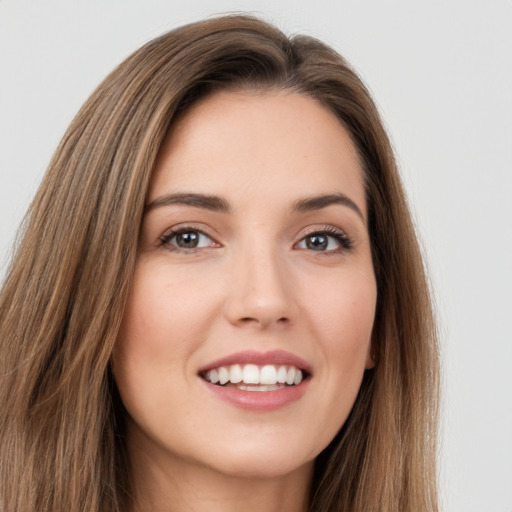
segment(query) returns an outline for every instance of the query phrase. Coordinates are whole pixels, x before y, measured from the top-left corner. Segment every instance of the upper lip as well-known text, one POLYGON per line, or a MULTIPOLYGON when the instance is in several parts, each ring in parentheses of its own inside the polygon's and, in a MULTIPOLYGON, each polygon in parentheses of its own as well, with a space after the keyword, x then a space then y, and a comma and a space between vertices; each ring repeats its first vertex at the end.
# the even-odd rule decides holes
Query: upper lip
POLYGON ((304 370, 311 375, 311 365, 301 358, 291 353, 281 350, 275 350, 263 352, 249 350, 234 353, 211 362, 199 369, 198 374, 206 371, 223 366, 228 366, 236 364, 242 364, 269 365, 283 365, 294 366, 299 369, 304 370))

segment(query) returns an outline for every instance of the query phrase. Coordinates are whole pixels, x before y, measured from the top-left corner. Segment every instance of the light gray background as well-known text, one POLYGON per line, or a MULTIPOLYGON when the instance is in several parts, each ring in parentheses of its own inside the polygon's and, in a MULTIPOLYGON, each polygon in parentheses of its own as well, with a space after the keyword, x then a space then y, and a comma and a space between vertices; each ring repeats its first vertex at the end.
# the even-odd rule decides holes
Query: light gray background
POLYGON ((447 512, 512 512, 512 77, 512 0, 429 1, 295 0, 228 0, 179 2, 167 0, 0 0, 0 273, 4 272, 15 232, 55 148, 74 114, 101 79, 132 51, 151 38, 171 28, 216 13, 247 11, 260 14, 286 31, 312 34, 332 45, 355 65, 373 92, 394 141, 430 267, 439 310, 444 366, 444 391, 441 457, 443 510, 447 512))

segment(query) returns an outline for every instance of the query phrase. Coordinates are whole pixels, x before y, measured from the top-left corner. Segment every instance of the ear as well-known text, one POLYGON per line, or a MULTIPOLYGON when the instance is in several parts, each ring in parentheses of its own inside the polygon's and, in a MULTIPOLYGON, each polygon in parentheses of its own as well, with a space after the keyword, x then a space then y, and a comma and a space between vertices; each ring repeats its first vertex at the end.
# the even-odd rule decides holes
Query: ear
POLYGON ((377 357, 376 353, 377 353, 376 347, 377 349, 377 345, 375 342, 373 335, 368 347, 366 356, 365 369, 371 369, 375 367, 377 363, 377 357))

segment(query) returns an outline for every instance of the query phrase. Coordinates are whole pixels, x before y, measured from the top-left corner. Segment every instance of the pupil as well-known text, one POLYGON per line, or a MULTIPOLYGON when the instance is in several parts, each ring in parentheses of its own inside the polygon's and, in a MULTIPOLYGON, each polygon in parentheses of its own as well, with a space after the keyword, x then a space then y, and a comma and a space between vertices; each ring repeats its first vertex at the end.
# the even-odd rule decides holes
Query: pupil
POLYGON ((306 244, 309 249, 317 250, 321 250, 326 248, 327 246, 328 240, 327 242, 327 237, 322 235, 315 235, 308 237, 306 244))
POLYGON ((178 235, 177 236, 177 242, 180 247, 187 248, 193 248, 197 246, 199 237, 197 233, 191 232, 185 232, 187 233, 182 233, 178 235))

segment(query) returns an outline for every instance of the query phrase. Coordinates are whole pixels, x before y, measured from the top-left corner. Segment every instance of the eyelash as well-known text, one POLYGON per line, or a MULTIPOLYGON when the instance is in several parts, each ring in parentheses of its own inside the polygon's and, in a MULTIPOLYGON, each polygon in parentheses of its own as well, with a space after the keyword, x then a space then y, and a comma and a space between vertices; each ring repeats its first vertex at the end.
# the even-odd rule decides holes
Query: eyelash
POLYGON ((191 233, 195 233, 200 236, 204 236, 208 238, 213 242, 212 246, 220 246, 209 235, 202 230, 196 227, 192 226, 181 226, 162 235, 159 240, 160 241, 160 245, 170 251, 181 251, 189 253, 191 252, 195 252, 198 250, 203 249, 203 247, 199 247, 187 248, 179 247, 170 243, 173 238, 178 236, 182 234, 191 233))
MULTIPOLYGON (((345 232, 332 226, 326 226, 320 229, 316 229, 304 235, 293 247, 305 241, 310 237, 317 236, 324 236, 332 238, 336 240, 340 247, 325 251, 318 251, 308 248, 302 248, 299 250, 308 250, 312 252, 317 252, 326 255, 338 254, 342 252, 348 251, 353 248, 353 241, 347 236, 345 232)), ((159 240, 159 245, 170 251, 182 251, 188 253, 195 252, 209 247, 197 247, 185 248, 170 244, 171 240, 181 234, 194 233, 209 238, 212 242, 211 246, 220 246, 207 233, 193 226, 181 226, 162 235, 159 240)))
MULTIPOLYGON (((309 249, 313 252, 319 252, 320 254, 327 255, 338 254, 346 251, 350 251, 353 247, 353 242, 351 238, 347 236, 345 232, 340 229, 333 226, 326 226, 320 229, 315 229, 303 236, 298 243, 300 243, 313 236, 325 236, 330 237, 334 239, 339 243, 340 247, 326 251, 314 251, 313 249, 309 249)), ((302 250, 308 250, 307 248, 302 250)))

